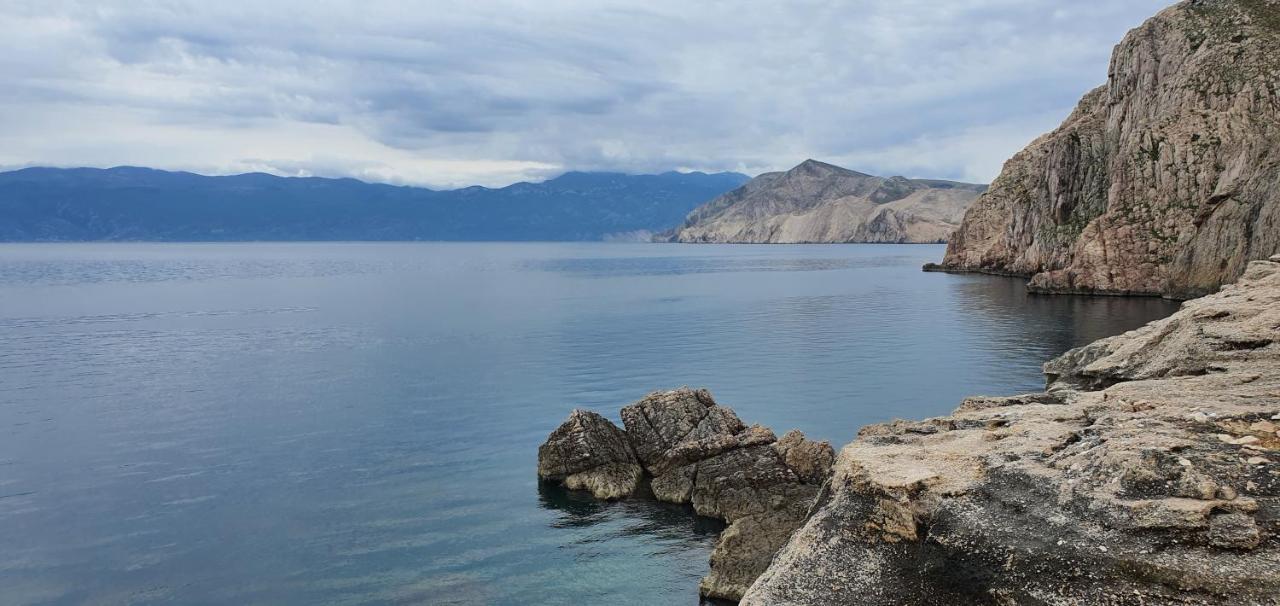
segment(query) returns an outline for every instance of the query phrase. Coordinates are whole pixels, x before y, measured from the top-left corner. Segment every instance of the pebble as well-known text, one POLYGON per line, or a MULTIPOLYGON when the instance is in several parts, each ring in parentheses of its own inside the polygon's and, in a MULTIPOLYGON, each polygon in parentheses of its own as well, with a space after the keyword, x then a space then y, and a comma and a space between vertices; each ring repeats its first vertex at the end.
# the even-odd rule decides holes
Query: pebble
POLYGON ((1256 456, 1248 458, 1246 462, 1251 465, 1260 465, 1272 462, 1268 459, 1261 457, 1256 456))

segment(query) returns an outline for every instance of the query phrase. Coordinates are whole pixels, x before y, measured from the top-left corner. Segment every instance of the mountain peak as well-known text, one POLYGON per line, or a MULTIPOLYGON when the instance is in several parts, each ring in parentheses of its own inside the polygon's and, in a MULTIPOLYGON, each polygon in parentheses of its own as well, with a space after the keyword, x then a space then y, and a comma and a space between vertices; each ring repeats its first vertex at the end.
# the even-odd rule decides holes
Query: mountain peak
POLYGON ((821 176, 834 175, 840 175, 858 177, 871 177, 869 175, 813 159, 807 159, 785 173, 789 175, 821 176))

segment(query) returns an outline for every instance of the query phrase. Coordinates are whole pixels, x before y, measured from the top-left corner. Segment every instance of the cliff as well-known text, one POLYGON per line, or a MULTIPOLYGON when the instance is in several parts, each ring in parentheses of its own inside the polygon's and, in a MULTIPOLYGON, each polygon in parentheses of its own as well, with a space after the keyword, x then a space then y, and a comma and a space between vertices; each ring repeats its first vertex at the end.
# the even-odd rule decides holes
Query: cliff
POLYGON ((966 208, 985 186, 944 181, 876 177, 813 160, 807 160, 789 171, 762 174, 740 187, 690 212, 683 226, 657 236, 658 241, 705 243, 804 243, 839 242, 919 243, 942 242, 957 228, 966 208))
POLYGON ((1045 392, 1013 397, 968 399, 949 417, 868 426, 841 452, 810 516, 743 598, 742 605, 1109 604, 1280 604, 1280 256, 1250 264, 1239 282, 1214 295, 1188 302, 1171 317, 1072 351, 1044 365, 1051 382, 1045 392))
POLYGON ((1071 116, 1056 130, 1041 137, 1009 160, 988 191, 972 205, 950 242, 940 269, 1024 275, 1034 291, 1164 295, 1184 299, 1208 293, 1241 275, 1247 262, 1280 252, 1280 52, 1280 3, 1276 0, 1196 0, 1173 5, 1130 32, 1114 50, 1107 83, 1085 95, 1071 116))

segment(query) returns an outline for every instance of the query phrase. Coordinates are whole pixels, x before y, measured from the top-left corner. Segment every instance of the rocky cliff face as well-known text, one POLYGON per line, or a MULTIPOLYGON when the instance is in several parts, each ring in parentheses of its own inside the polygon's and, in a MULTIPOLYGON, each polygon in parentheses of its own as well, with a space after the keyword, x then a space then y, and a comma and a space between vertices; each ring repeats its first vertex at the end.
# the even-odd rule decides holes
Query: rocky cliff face
POLYGON ((1032 289, 1043 291, 1157 294, 1185 298, 1202 295, 1239 276, 1248 261, 1280 252, 1280 52, 1280 3, 1276 0, 1192 0, 1172 6, 1129 33, 1114 51, 1107 84, 1086 94, 1074 112, 1057 130, 1043 136, 1009 160, 991 188, 969 209, 959 230, 951 237, 942 269, 1030 275, 1032 289))
POLYGON ((539 447, 538 476, 563 483, 571 489, 590 489, 597 498, 612 499, 628 496, 641 488, 641 474, 647 475, 655 498, 674 503, 690 503, 697 514, 722 519, 729 523, 712 554, 710 574, 700 583, 701 595, 736 601, 768 565, 773 555, 803 521, 820 487, 828 476, 835 453, 828 443, 811 441, 795 430, 779 439, 766 427, 745 425, 731 409, 716 404, 709 391, 684 388, 649 395, 621 411, 625 432, 596 413, 577 410, 539 447))
POLYGON ((854 242, 909 243, 942 242, 957 228, 966 208, 983 190, 985 186, 942 181, 876 177, 813 160, 807 160, 789 171, 762 174, 741 187, 717 198, 690 213, 683 226, 654 238, 660 241, 705 243, 787 243, 854 242))
POLYGON ((1170 318, 1072 351, 1044 366, 1051 382, 1046 392, 1014 397, 968 399, 950 417, 868 426, 842 451, 809 519, 793 536, 742 599, 744 605, 1118 604, 1280 604, 1280 256, 1251 263, 1238 284, 1226 286, 1217 294, 1189 302, 1170 318))

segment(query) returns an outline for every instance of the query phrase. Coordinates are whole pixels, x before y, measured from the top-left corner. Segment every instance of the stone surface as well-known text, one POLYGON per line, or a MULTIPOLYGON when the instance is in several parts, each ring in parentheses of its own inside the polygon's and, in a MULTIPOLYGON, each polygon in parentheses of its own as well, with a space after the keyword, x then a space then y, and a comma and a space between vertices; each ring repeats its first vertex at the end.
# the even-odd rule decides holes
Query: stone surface
POLYGON ((940 269, 1029 276, 1033 291, 1159 294, 1180 299, 1203 295, 1239 277, 1247 262, 1280 252, 1280 85, 1280 4, 1275 0, 1203 0, 1176 4, 1129 33, 1114 51, 1107 84, 1086 94, 1060 128, 1037 139, 1007 162, 990 189, 971 206, 950 242, 940 269))
MULTIPOLYGON (((718 406, 708 390, 679 389, 652 393, 621 411, 625 432, 597 415, 576 410, 539 450, 539 470, 544 477, 564 477, 566 486, 575 481, 590 489, 593 482, 610 486, 632 486, 629 472, 634 470, 638 482, 641 468, 651 476, 650 485, 656 499, 691 504, 695 513, 728 521, 711 559, 711 570, 700 586, 701 595, 737 601, 805 517, 829 471, 835 454, 828 443, 808 440, 798 431, 789 432, 780 442, 769 428, 745 425, 730 408, 718 406), (629 463, 625 454, 636 453, 629 463), (597 446, 600 452, 586 452, 597 446)), ((593 491, 598 496, 615 494, 617 490, 593 491)))
POLYGON ((566 421, 551 433, 538 452, 538 475, 544 479, 561 481, 570 489, 590 490, 596 498, 613 499, 624 497, 634 493, 642 478, 642 471, 625 433, 610 421, 597 413, 583 410, 573 410, 566 421))
POLYGON ((1045 392, 1006 398, 969 398, 949 417, 869 426, 842 450, 810 516, 745 594, 743 605, 1122 604, 1280 604, 1280 462, 1280 438, 1273 428, 1280 415, 1280 261, 1255 261, 1237 282, 1208 297, 1187 302, 1176 314, 1136 330, 1074 350, 1045 365, 1050 382, 1045 392))
POLYGON ((762 174, 741 187, 717 198, 690 213, 684 225, 655 237, 660 241, 708 243, 740 242, 745 243, 865 242, 911 243, 943 242, 958 226, 966 208, 986 186, 942 181, 876 177, 809 159, 789 171, 762 174))

